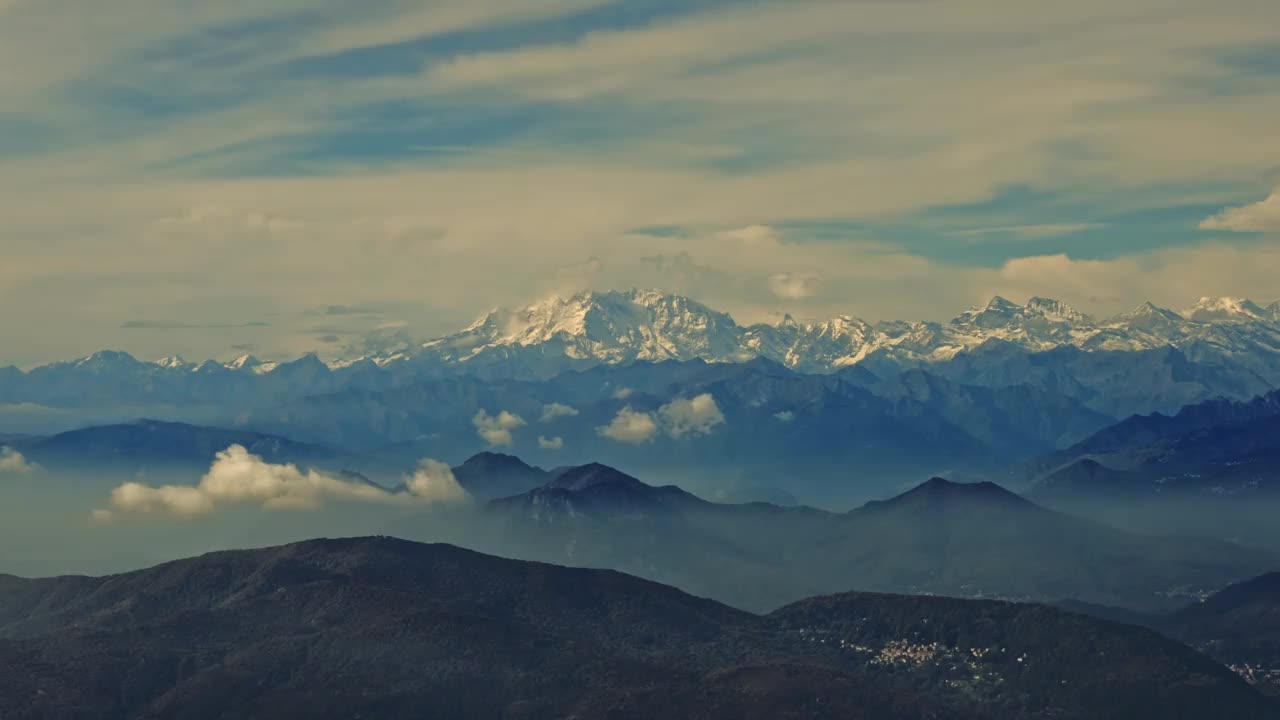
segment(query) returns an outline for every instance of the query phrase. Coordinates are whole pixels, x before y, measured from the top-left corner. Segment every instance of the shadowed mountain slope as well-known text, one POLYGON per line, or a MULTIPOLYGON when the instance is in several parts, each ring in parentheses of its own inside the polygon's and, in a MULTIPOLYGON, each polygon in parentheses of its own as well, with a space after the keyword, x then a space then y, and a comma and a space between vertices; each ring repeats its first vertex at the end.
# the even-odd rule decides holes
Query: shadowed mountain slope
POLYGON ((421 717, 426 707, 436 718, 608 718, 683 717, 922 719, 1033 718, 1204 718, 1215 712, 1246 719, 1276 717, 1275 708, 1227 670, 1182 646, 1146 631, 1040 608, 951 600, 850 596, 811 600, 762 618, 622 574, 499 559, 449 546, 427 546, 386 538, 312 541, 261 550, 216 553, 109 578, 0 579, 0 711, 8 718, 240 717, 245 718, 421 717))
POLYGON ((991 483, 957 483, 936 478, 888 500, 873 502, 844 515, 800 507, 785 508, 762 503, 731 505, 706 502, 674 486, 656 487, 597 463, 563 471, 544 487, 490 503, 492 546, 525 558, 575 565, 616 568, 749 608, 764 610, 809 595, 850 589, 1046 601, 1069 599, 1150 611, 1169 611, 1195 597, 1277 566, 1273 554, 1222 542, 1130 533, 1103 524, 1052 511, 991 483))

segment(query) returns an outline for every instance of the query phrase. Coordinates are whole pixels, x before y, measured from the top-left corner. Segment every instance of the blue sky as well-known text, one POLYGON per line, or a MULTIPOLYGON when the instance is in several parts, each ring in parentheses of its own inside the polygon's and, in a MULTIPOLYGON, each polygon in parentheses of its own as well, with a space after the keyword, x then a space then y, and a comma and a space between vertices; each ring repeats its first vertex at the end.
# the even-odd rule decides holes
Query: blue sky
POLYGON ((791 314, 943 319, 993 294, 1057 296, 1097 313, 1119 312, 1147 299, 1177 307, 1204 295, 1247 295, 1262 303, 1280 299, 1280 134, 1273 129, 1280 114, 1280 6, 1268 1, 1087 0, 1054 9, 1005 0, 974 4, 937 1, 757 2, 462 1, 190 0, 0 0, 0 152, 1 327, 6 338, 0 361, 27 364, 116 346, 146 356, 230 357, 249 347, 268 357, 337 349, 379 326, 425 335, 448 331, 488 308, 589 288, 655 286, 693 295, 748 322, 791 314), (376 303, 379 311, 318 323, 315 308, 376 303))

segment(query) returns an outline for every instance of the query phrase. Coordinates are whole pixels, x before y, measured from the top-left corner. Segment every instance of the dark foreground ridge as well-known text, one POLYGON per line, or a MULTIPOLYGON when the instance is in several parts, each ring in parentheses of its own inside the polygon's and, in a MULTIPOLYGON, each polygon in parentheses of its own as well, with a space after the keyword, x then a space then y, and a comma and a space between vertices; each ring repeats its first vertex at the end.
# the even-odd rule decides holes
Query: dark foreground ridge
POLYGON ((387 537, 311 541, 267 549, 215 553, 122 575, 31 580, 0 576, 0 717, 8 718, 296 718, 405 717, 472 718, 992 718, 1276 718, 1274 706, 1226 668, 1151 631, 1032 605, 854 593, 806 600, 765 616, 754 615, 623 574, 501 559, 445 545, 422 545, 387 537))

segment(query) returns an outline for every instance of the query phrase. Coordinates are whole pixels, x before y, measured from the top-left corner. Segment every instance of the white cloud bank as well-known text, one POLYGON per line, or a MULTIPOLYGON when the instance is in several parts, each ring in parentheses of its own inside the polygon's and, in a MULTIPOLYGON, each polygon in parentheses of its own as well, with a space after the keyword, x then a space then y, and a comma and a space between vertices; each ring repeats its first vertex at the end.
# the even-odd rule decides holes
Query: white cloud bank
POLYGON ((512 430, 523 426, 527 424, 521 417, 505 410, 494 416, 490 416, 485 409, 480 409, 473 419, 473 423, 479 436, 492 446, 510 446, 513 442, 512 430))
POLYGON ((106 522, 122 515, 155 514, 189 518, 208 516, 221 509, 237 506, 257 506, 271 510, 315 510, 329 500, 388 504, 458 502, 468 497, 447 466, 434 460, 423 460, 414 475, 405 478, 405 492, 392 492, 384 488, 346 477, 310 470, 304 471, 291 464, 272 464, 248 452, 242 445, 232 445, 217 455, 209 470, 195 486, 171 485, 155 487, 136 482, 123 483, 112 491, 108 507, 94 511, 93 518, 106 522))
POLYGON ((422 459, 413 475, 405 478, 405 488, 412 499, 429 502, 458 502, 466 499, 467 494, 456 479, 450 467, 445 463, 432 459, 422 459))
POLYGON ((549 422, 562 417, 573 417, 578 415, 579 411, 575 408, 571 406, 559 403, 551 403, 544 406, 542 415, 540 419, 543 423, 549 422))
POLYGON ((0 447, 0 474, 9 474, 22 475, 29 474, 35 470, 35 465, 28 462, 24 456, 19 452, 9 447, 0 447))
POLYGON ((622 408, 608 425, 597 428, 598 435, 620 442, 630 444, 643 444, 651 441, 658 434, 658 426, 653 416, 649 413, 638 411, 629 406, 622 408))
POLYGON ((1259 232, 1280 231, 1280 190, 1277 190, 1266 198, 1256 203, 1234 208, 1229 208, 1220 213, 1205 220, 1200 225, 1201 229, 1210 230, 1222 230, 1234 232, 1259 232))
POLYGON ((676 399, 659 409, 659 416, 663 427, 667 434, 675 439, 687 435, 709 435, 715 427, 725 423, 725 418, 711 394, 705 393, 690 399, 676 399))
POLYGON ((620 442, 631 444, 643 444, 651 441, 661 433, 675 439, 689 435, 708 435, 717 427, 725 423, 725 418, 711 394, 705 393, 690 399, 678 398, 660 407, 656 414, 636 410, 630 406, 623 407, 608 425, 597 428, 598 435, 620 442))

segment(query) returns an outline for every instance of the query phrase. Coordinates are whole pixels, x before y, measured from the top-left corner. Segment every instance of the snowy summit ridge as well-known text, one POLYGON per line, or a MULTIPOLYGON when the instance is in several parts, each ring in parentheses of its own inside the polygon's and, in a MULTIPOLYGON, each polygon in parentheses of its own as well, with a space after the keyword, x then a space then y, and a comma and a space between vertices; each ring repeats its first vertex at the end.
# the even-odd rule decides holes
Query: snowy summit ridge
POLYGON ((543 375, 574 367, 644 361, 700 359, 713 362, 737 362, 763 357, 805 372, 828 372, 877 356, 899 363, 918 364, 947 360, 967 350, 997 341, 1035 352, 1070 346, 1086 351, 1105 350, 1135 351, 1169 347, 1185 348, 1204 343, 1235 353, 1259 352, 1280 353, 1280 305, 1264 309, 1246 300, 1207 297, 1182 315, 1147 303, 1132 311, 1102 321, 1054 299, 1035 297, 1022 304, 997 296, 984 305, 968 309, 947 323, 894 321, 871 323, 849 315, 802 324, 789 316, 775 324, 739 325, 728 315, 686 297, 650 290, 583 292, 567 298, 551 298, 520 309, 495 309, 462 331, 373 359, 377 363, 406 362, 466 366, 483 374, 510 376, 543 375))
MULTIPOLYGON (((1237 297, 1204 298, 1182 314, 1146 303, 1130 312, 1098 320, 1060 301, 1034 296, 1023 305, 998 296, 945 322, 899 321, 868 322, 847 314, 816 322, 799 322, 788 315, 775 324, 738 325, 732 317, 689 298, 654 290, 582 292, 568 297, 553 297, 521 308, 494 309, 460 332, 418 343, 407 340, 370 354, 328 362, 328 370, 384 369, 435 375, 467 371, 484 377, 545 378, 567 370, 637 361, 692 360, 735 363, 763 357, 802 372, 830 372, 874 358, 901 367, 947 361, 966 351, 1005 346, 1037 353, 1067 347, 1085 351, 1139 351, 1173 347, 1198 356, 1208 352, 1250 364, 1253 359, 1271 366, 1280 356, 1280 303, 1265 307, 1237 297)), ((31 372, 65 372, 72 368, 108 376, 142 372, 193 372, 205 374, 276 375, 315 379, 327 367, 312 355, 290 362, 263 362, 248 354, 226 363, 191 364, 175 356, 155 363, 139 362, 126 353, 102 351, 78 361, 48 365, 31 372)))

